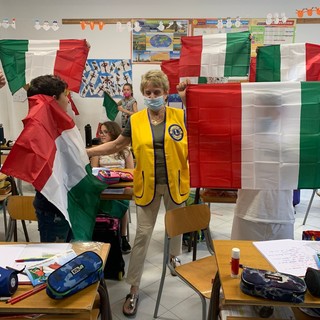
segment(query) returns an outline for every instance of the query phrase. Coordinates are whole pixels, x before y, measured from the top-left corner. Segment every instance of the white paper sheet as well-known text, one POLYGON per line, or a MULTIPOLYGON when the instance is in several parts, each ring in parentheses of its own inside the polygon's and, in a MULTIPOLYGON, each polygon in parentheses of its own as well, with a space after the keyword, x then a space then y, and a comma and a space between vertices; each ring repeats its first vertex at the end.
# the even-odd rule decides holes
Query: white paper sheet
POLYGON ((316 253, 320 251, 320 242, 316 241, 293 240, 287 239, 289 240, 276 240, 268 241, 252 242, 256 247, 272 265, 277 271, 290 274, 295 275, 300 277, 305 276, 306 270, 309 267, 319 269, 316 260, 316 253))

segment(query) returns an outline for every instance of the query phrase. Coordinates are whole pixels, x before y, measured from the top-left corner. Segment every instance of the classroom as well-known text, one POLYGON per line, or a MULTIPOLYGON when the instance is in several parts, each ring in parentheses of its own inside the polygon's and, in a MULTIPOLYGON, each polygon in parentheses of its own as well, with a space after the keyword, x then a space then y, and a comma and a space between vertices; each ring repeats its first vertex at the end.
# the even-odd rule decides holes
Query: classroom
MULTIPOLYGON (((73 118, 77 137, 85 146, 87 138, 86 128, 90 125, 92 139, 103 132, 99 124, 112 119, 121 127, 122 123, 121 112, 110 118, 104 105, 105 96, 104 89, 117 102, 123 98, 123 83, 131 83, 138 111, 147 110, 146 94, 141 93, 141 78, 151 70, 161 71, 162 61, 179 58, 182 37, 222 33, 224 28, 239 28, 243 31, 251 31, 254 40, 251 44, 251 57, 256 55, 256 48, 261 44, 306 43, 319 44, 320 20, 320 4, 314 0, 298 1, 256 1, 252 0, 220 2, 216 0, 202 0, 200 4, 190 0, 172 2, 167 0, 151 3, 145 0, 130 2, 93 0, 89 1, 70 0, 65 2, 44 0, 34 0, 27 4, 18 0, 0 0, 0 49, 2 40, 48 40, 85 39, 89 50, 80 88, 78 92, 71 91, 71 98, 78 112, 73 118), (148 39, 149 48, 141 50, 144 45, 140 31, 156 28, 156 35, 148 39), (160 41, 170 41, 173 48, 169 54, 155 47, 168 44, 160 41), (125 69, 121 80, 112 68, 125 69), (180 34, 172 39, 167 34, 176 26, 175 32, 180 34), (269 35, 263 33, 269 24, 274 27, 269 35), (97 63, 100 67, 98 76, 94 73, 97 63), (103 65, 110 69, 104 73, 102 69, 103 65)), ((199 162, 200 154, 206 150, 205 146, 189 159, 192 197, 200 190, 204 191, 214 183, 214 188, 224 190, 235 189, 280 189, 280 195, 271 194, 266 202, 279 201, 280 211, 289 205, 291 211, 282 214, 281 220, 276 217, 277 213, 264 219, 272 224, 278 219, 282 229, 277 231, 271 230, 269 240, 278 241, 289 238, 300 241, 304 230, 320 231, 319 221, 320 197, 317 182, 305 188, 293 188, 295 175, 299 178, 297 170, 281 172, 276 179, 269 179, 270 175, 281 170, 257 165, 255 171, 262 172, 260 181, 266 181, 267 187, 252 187, 250 179, 238 187, 237 181, 230 185, 221 183, 219 173, 222 167, 213 172, 219 177, 215 180, 204 175, 205 165, 213 165, 208 161, 199 162), (299 200, 295 207, 291 206, 293 189, 299 189, 299 200), (281 238, 272 235, 283 233, 281 238), (284 220, 290 221, 289 227, 284 220)), ((164 218, 166 210, 161 202, 145 260, 141 281, 131 275, 131 289, 126 280, 131 254, 123 254, 125 265, 124 280, 106 280, 113 319, 127 319, 131 317, 141 320, 154 318, 158 295, 164 254, 164 218), (130 314, 131 305, 123 306, 130 298, 134 306, 134 312, 130 314)), ((238 210, 234 201, 214 201, 208 205, 211 213, 210 230, 214 246, 223 256, 222 241, 237 240, 267 240, 253 234, 263 233, 264 223, 254 230, 253 223, 246 229, 251 200, 257 196, 258 190, 251 190, 246 194, 238 191, 238 196, 243 202, 243 208, 238 210), (240 225, 237 230, 232 229, 235 224, 240 225), (238 220, 233 220, 236 211, 238 220)), ((216 319, 208 300, 205 312, 198 295, 177 277, 172 276, 167 271, 157 319, 216 319)), ((0 120, 6 141, 15 142, 23 130, 23 120, 28 114, 29 105, 25 89, 21 88, 13 95, 7 82, 0 90, 0 120)), ((140 209, 154 201, 144 196, 138 197, 139 190, 135 188, 135 200, 128 201, 130 220, 127 224, 127 237, 132 248, 136 235, 138 205, 140 209)), ((273 314, 270 318, 306 320, 316 318, 299 311, 294 315, 288 306, 272 308, 278 304, 266 303, 273 314)), ((241 312, 249 312, 242 318, 262 320, 261 309, 255 311, 232 307, 219 315, 221 320, 240 319, 241 312)), ((141 149, 133 147, 137 139, 131 128, 135 124, 145 121, 145 116, 133 120, 130 129, 130 139, 126 135, 120 146, 126 146, 126 142, 132 142, 133 150, 137 155, 141 149)), ((185 108, 177 92, 169 97, 168 104, 177 114, 185 108)), ((170 194, 172 204, 184 203, 187 197, 171 186, 164 194, 170 194)), ((181 145, 170 164, 174 169, 185 170, 184 164, 179 162, 187 147, 181 145)), ((37 222, 29 222, 28 229, 31 241, 40 241, 37 222)), ((158 167, 156 160, 146 160, 142 154, 135 159, 149 169, 158 167)), ((36 182, 33 186, 23 181, 19 186, 25 194, 33 196, 36 182)), ((229 78, 231 85, 249 82, 249 76, 237 76, 229 78)), ((192 81, 189 101, 195 101, 197 95, 203 94, 192 81)), ((181 121, 178 125, 179 135, 175 139, 184 143, 186 129, 181 121)), ((181 259, 182 263, 191 257, 192 253, 183 243, 181 259)), ((90 158, 101 156, 106 150, 93 148, 87 152, 90 158)), ((199 243, 197 250, 200 257, 207 255, 204 241, 199 243)), ((4 241, 3 217, 0 213, 0 241, 4 241)), ((164 118, 151 117, 149 113, 151 123, 155 126, 162 122, 164 118)), ((244 264, 243 256, 252 262, 252 257, 241 249, 240 262, 244 264)), ((253 205, 255 211, 269 211, 256 201, 253 205)), ((285 86, 275 90, 291 93, 296 87, 285 86)), ((170 254, 170 264, 176 266, 180 261, 170 254)), ((175 178, 169 168, 165 184, 175 178)), ((24 240, 23 231, 18 224, 18 238, 24 240)), ((227 77, 217 77, 214 82, 228 82, 227 77)), ((76 233, 76 238, 87 237, 84 230, 76 233)), ((285 135, 289 129, 282 129, 283 140, 292 138, 285 135)), ((147 175, 159 174, 157 170, 147 169, 147 175)), ((156 189, 152 183, 143 186, 152 190, 156 189)), ((178 135, 176 126, 169 135, 178 135)), ((0 52, 0 71, 4 70, 0 52)), ((312 300, 311 307, 317 307, 317 301, 312 300)), ((226 244, 230 258, 232 248, 226 244)), ((181 180, 182 189, 188 180, 181 180)), ((200 141, 201 147, 210 139, 200 141)), ((186 125, 193 125, 189 117, 186 125)), ((188 128, 188 142, 192 141, 188 128)), ((199 114, 199 119, 203 120, 206 116, 199 114)), ((139 165, 135 172, 143 171, 139 165)), ((223 272, 219 275, 223 285, 223 272)), ((140 264, 141 260, 137 259, 133 263, 140 264)), ((266 90, 274 90, 271 84, 266 90)), ((149 241, 147 236, 140 241, 149 241)), ((308 90, 317 90, 316 86, 308 90)), ((168 150, 173 147, 168 143, 168 150)), ((167 115, 170 124, 171 118, 167 115)))

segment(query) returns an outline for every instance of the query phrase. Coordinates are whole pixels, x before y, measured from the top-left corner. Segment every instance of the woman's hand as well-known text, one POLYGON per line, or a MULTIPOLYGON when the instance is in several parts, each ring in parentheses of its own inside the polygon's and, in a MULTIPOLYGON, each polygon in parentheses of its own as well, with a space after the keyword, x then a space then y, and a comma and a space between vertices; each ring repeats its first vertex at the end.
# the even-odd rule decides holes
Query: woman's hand
POLYGON ((176 88, 181 99, 184 105, 186 106, 186 89, 189 84, 191 84, 191 81, 188 79, 187 79, 184 81, 179 83, 176 87, 176 88))

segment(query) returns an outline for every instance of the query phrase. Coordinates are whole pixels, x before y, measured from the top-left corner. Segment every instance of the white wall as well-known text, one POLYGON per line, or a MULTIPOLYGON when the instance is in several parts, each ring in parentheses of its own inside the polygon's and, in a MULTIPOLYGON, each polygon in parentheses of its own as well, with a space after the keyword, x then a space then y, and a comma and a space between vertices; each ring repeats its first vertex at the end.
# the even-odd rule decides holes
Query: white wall
MULTIPOLYGON (((296 9, 313 7, 318 5, 317 1, 313 0, 300 1, 296 0, 271 0, 267 1, 255 0, 229 0, 224 2, 216 0, 182 0, 173 1, 165 0, 157 1, 137 0, 133 1, 127 0, 91 0, 87 1, 79 0, 31 0, 27 1, 15 0, 0 0, 0 21, 5 18, 11 19, 16 18, 16 30, 0 28, 0 39, 49 39, 86 38, 91 45, 89 58, 112 59, 131 58, 130 43, 130 33, 125 31, 118 33, 115 25, 106 25, 101 32, 97 27, 92 32, 88 27, 83 32, 79 25, 61 25, 61 19, 70 18, 193 18, 222 18, 239 16, 243 18, 263 18, 270 12, 285 12, 287 17, 296 18, 296 9), (58 20, 60 28, 57 32, 41 30, 37 31, 33 28, 35 19, 51 21, 58 20)), ((11 140, 17 138, 22 129, 21 121, 27 114, 27 103, 13 102, 7 86, 0 91, 0 123, 4 124, 6 138, 11 140), (10 106, 8 112, 6 106, 10 106)), ((76 124, 84 135, 84 126, 89 122, 93 128, 93 134, 102 113, 102 98, 82 98, 77 95, 72 95, 81 115, 76 117, 76 124)), ((296 42, 308 42, 319 43, 320 25, 297 25, 296 42)), ((160 68, 158 64, 133 64, 133 79, 134 95, 138 102, 139 109, 143 108, 142 97, 139 91, 140 78, 143 73, 152 68, 160 68)))

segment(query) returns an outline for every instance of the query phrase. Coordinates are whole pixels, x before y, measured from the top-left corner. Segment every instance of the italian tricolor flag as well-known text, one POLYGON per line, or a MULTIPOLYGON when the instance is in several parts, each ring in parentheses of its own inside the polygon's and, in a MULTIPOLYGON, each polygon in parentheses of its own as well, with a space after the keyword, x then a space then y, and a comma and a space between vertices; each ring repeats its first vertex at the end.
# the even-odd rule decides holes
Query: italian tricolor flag
POLYGON ((82 79, 82 75, 89 50, 86 40, 0 40, 0 58, 12 95, 28 83, 33 79, 41 75, 52 74, 59 76, 68 83, 68 89, 75 92, 79 91, 82 79))
POLYGON ((320 45, 305 43, 295 43, 293 44, 287 44, 259 47, 257 55, 256 70, 256 81, 259 82, 286 81, 320 81, 320 45))
POLYGON ((191 85, 187 87, 187 117, 191 187, 230 188, 257 189, 280 189, 284 190, 303 189, 315 189, 320 187, 320 82, 272 82, 268 83, 246 83, 191 85))
POLYGON ((228 33, 214 34, 199 36, 189 36, 181 38, 181 49, 179 65, 179 75, 180 79, 189 78, 192 83, 205 82, 206 80, 200 78, 221 77, 242 77, 248 75, 250 59, 251 41, 250 43, 249 32, 237 32, 233 33, 228 33))
POLYGON ((29 113, 23 121, 24 128, 14 145, 2 167, 1 171, 30 183, 62 212, 71 225, 75 240, 91 241, 96 216, 100 202, 100 194, 107 186, 92 175, 92 171, 82 138, 72 119, 63 111, 52 97, 41 95, 37 95, 29 98, 29 113))

